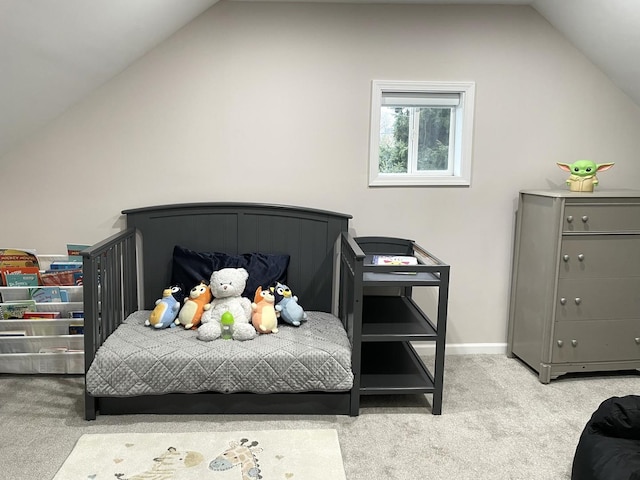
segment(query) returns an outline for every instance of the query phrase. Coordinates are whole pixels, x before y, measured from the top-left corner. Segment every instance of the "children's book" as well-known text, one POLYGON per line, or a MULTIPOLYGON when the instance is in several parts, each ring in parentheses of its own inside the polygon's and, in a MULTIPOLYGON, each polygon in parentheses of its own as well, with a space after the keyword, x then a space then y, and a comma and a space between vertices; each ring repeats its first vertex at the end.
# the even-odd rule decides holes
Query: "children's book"
POLYGON ((69 261, 78 261, 82 262, 82 257, 80 253, 83 249, 89 248, 89 245, 71 244, 67 244, 67 253, 69 261))
POLYGON ((5 302, 0 305, 0 309, 2 313, 2 318, 6 320, 7 319, 23 319, 24 313, 27 312, 36 312, 36 302, 32 300, 24 300, 22 301, 5 302))
POLYGON ((34 250, 20 249, 0 248, 0 268, 11 267, 34 267, 39 268, 39 262, 36 254, 34 250))
POLYGON ((372 261, 373 265, 392 266, 404 266, 417 265, 418 261, 416 257, 412 256, 383 255, 374 255, 372 261))
POLYGON ((53 286, 67 286, 82 285, 81 279, 82 277, 82 270, 49 270, 40 274, 42 285, 53 286))
POLYGON ((20 287, 39 286, 39 273, 33 273, 30 274, 26 273, 18 273, 8 272, 4 274, 4 282, 6 286, 13 287, 20 287))
POLYGON ((77 270, 82 268, 82 261, 54 261, 49 265, 49 270, 53 271, 64 270, 77 270))
POLYGON ((60 292, 60 287, 46 286, 45 287, 33 288, 30 289, 30 295, 31 299, 39 303, 62 302, 62 298, 60 292))
POLYGON ((70 323, 69 328, 69 335, 80 335, 84 334, 84 325, 81 323, 70 323))
POLYGON ((0 273, 2 277, 2 284, 6 286, 11 286, 13 285, 8 285, 6 276, 9 274, 15 274, 36 275, 39 283, 39 275, 40 271, 38 267, 30 266, 5 266, 0 268, 0 273))
MULTIPOLYGON (((373 265, 386 266, 393 266, 408 267, 414 265, 418 265, 418 260, 416 257, 412 256, 384 255, 374 255, 372 259, 373 265)), ((417 272, 410 269, 405 269, 405 270, 386 272, 387 273, 411 275, 415 275, 417 272)))
POLYGON ((44 312, 36 311, 34 312, 24 312, 23 319, 52 319, 61 318, 61 312, 44 312))

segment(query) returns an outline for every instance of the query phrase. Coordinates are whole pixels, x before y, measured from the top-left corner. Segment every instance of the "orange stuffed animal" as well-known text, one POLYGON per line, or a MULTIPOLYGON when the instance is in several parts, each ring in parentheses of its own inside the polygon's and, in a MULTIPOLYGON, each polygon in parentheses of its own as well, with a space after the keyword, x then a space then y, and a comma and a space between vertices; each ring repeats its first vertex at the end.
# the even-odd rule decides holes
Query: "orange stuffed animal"
POLYGON ((278 333, 277 323, 277 319, 275 307, 275 297, 268 289, 263 291, 260 285, 256 291, 254 302, 251 304, 252 312, 252 323, 255 329, 260 333, 278 333))
POLYGON ((209 287, 203 280, 201 283, 190 290, 189 296, 185 298, 183 307, 181 309, 175 322, 177 324, 182 324, 185 329, 195 329, 199 326, 203 312, 211 308, 210 304, 213 298, 209 287))

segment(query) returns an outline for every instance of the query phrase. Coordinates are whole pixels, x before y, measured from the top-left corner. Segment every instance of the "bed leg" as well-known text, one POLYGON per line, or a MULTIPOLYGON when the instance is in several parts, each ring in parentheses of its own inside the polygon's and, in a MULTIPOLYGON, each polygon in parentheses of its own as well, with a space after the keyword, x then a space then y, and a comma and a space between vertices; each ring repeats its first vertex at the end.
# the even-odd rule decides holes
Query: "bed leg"
POLYGON ((85 391, 84 399, 85 409, 85 420, 89 421, 90 420, 96 420, 96 403, 97 403, 96 399, 85 391))
POLYGON ((352 390, 350 397, 350 408, 349 415, 353 417, 355 416, 359 416, 360 406, 360 398, 359 393, 354 387, 352 390))

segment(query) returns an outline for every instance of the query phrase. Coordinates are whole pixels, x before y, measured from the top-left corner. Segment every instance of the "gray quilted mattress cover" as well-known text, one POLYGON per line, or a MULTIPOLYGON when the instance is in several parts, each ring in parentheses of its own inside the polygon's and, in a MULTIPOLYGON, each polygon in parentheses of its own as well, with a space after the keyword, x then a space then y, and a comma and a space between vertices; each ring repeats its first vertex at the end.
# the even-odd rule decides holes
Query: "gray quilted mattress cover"
POLYGON ((267 393, 317 391, 346 391, 352 387, 351 348, 347 335, 339 319, 330 313, 308 311, 309 320, 298 327, 282 325, 277 333, 259 336, 253 340, 239 341, 218 339, 211 342, 204 342, 196 338, 198 332, 180 327, 157 330, 143 325, 150 311, 137 311, 132 314, 109 336, 98 350, 86 376, 86 389, 91 395, 116 397, 174 393, 219 392, 229 393, 240 392, 267 393))

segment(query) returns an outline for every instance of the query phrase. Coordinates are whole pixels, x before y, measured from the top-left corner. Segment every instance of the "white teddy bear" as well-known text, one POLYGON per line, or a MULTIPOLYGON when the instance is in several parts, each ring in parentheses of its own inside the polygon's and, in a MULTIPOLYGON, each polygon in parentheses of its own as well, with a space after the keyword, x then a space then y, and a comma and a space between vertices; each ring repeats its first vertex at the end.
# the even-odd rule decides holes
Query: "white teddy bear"
POLYGON ((249 273, 243 268, 224 268, 212 273, 210 280, 210 287, 213 297, 211 308, 205 311, 202 316, 197 338, 204 341, 211 341, 221 336, 221 316, 228 311, 234 318, 233 330, 233 340, 249 340, 256 337, 257 333, 251 322, 251 301, 241 295, 245 288, 249 273))

